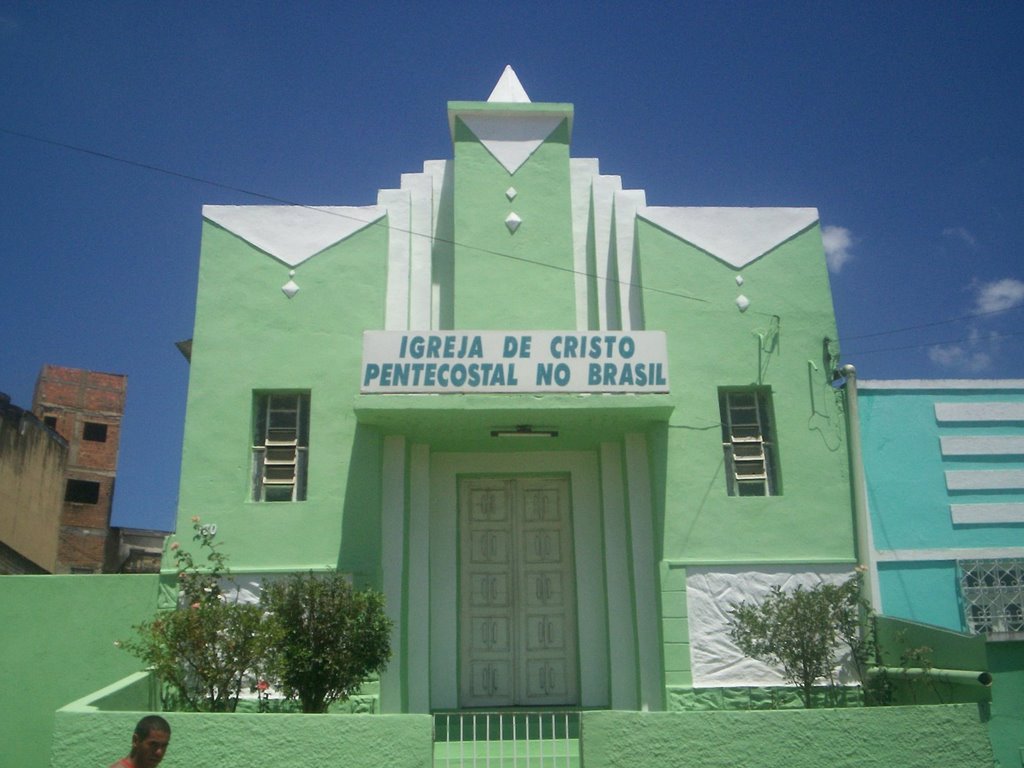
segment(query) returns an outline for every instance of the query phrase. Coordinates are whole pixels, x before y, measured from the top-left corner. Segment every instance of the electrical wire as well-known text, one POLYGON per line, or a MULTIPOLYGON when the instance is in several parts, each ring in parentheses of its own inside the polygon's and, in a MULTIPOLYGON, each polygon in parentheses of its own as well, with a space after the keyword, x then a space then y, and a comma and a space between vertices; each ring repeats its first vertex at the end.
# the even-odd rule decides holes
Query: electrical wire
POLYGON ((846 337, 842 340, 844 342, 889 335, 959 322, 993 315, 1015 310, 1024 309, 1024 303, 1015 306, 964 315, 956 317, 889 330, 846 337))
MULTIPOLYGON (((363 220, 336 210, 300 203, 273 195, 127 158, 93 149, 13 130, 0 126, 1 133, 134 167, 280 204, 309 209, 327 215, 332 215, 362 222, 363 220)), ((388 223, 384 226, 407 235, 427 238, 456 247, 597 280, 602 280, 630 288, 632 284, 613 277, 603 277, 590 273, 478 246, 470 245, 397 226, 388 223)), ((897 334, 984 317, 1021 309, 1024 305, 976 313, 883 331, 846 337, 839 340, 841 344, 859 340, 897 334)), ((856 355, 860 356, 892 351, 896 351, 967 342, 972 339, 966 338, 950 341, 932 342, 862 351, 844 352, 844 356, 856 355)), ((640 290, 703 303, 710 303, 709 299, 641 284, 640 290)), ((999 340, 1020 336, 1024 333, 1008 333, 987 337, 992 340, 999 340)), ((371 226, 383 226, 379 221, 372 222, 371 226)))
MULTIPOLYGON (((921 348, 935 347, 945 345, 965 343, 979 340, 975 338, 968 337, 959 339, 943 341, 938 341, 916 344, 860 351, 843 351, 843 357, 861 356, 884 352, 897 351, 921 348)), ((988 335, 984 337, 983 341, 999 341, 1024 336, 1024 332, 1015 332, 1011 333, 1000 333, 988 335)))
MULTIPOLYGON (((10 135, 154 172, 251 196, 279 204, 303 208, 325 214, 365 223, 363 219, 321 207, 300 203, 268 194, 176 171, 159 166, 129 159, 108 153, 0 127, 0 132, 10 135)), ((478 246, 470 245, 401 227, 390 223, 382 224, 379 219, 368 226, 385 226, 389 229, 411 236, 421 237, 460 248, 550 269, 616 284, 627 289, 633 288, 633 284, 614 277, 603 277, 571 268, 552 264, 478 246)), ((708 299, 652 286, 640 285, 640 290, 703 303, 710 303, 708 299)))

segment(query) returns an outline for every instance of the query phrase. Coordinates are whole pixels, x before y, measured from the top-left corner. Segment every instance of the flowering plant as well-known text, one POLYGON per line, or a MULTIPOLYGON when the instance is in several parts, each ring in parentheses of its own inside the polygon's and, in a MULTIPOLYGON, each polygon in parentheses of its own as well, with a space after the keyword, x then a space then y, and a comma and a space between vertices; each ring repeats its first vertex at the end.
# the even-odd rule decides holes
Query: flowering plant
POLYGON ((244 682, 263 666, 271 640, 263 610, 257 604, 243 604, 224 590, 223 583, 231 577, 226 558, 214 540, 215 527, 202 525, 198 517, 193 517, 193 539, 205 555, 205 563, 197 563, 192 554, 179 546, 171 545, 179 590, 178 608, 158 613, 153 620, 136 625, 136 639, 122 642, 121 646, 151 667, 165 686, 165 708, 178 708, 195 711, 234 711, 244 682))

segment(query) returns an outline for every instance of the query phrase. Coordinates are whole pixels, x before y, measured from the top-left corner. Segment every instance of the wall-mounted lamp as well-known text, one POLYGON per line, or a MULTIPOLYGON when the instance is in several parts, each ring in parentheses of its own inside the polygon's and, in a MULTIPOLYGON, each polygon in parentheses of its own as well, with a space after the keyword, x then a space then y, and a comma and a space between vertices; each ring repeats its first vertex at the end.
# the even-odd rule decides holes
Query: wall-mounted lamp
POLYGON ((541 438, 556 438, 560 435, 556 429, 535 428, 531 425, 517 425, 513 428, 500 428, 492 429, 490 433, 491 437, 510 438, 534 437, 541 438))

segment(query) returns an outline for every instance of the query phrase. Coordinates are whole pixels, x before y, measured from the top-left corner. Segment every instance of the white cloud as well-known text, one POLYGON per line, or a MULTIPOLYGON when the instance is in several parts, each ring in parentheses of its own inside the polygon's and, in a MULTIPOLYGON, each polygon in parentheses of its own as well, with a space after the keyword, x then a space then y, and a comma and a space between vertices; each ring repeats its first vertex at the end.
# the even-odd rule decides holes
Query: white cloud
POLYGON ((1024 303, 1024 282, 1013 278, 1007 278, 993 282, 976 285, 976 299, 974 313, 990 313, 1010 309, 1024 303))
POLYGON ((989 369, 998 350, 999 334, 992 332, 985 334, 975 327, 971 327, 969 338, 961 342, 933 346, 928 349, 929 359, 938 365, 959 371, 973 373, 980 373, 989 369))
POLYGON ((825 226, 822 230, 822 240, 826 255, 826 260, 829 270, 834 273, 839 273, 845 263, 853 257, 850 251, 852 240, 850 230, 837 226, 825 226))
POLYGON ((942 230, 943 237, 955 238, 960 240, 974 250, 977 246, 977 240, 970 231, 963 227, 948 227, 942 230))

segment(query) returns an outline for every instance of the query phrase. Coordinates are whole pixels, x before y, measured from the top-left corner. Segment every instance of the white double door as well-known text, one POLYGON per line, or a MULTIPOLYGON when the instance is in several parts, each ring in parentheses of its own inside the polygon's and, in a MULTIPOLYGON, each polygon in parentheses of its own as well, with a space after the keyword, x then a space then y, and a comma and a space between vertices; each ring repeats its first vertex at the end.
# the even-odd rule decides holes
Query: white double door
POLYGON ((460 705, 464 707, 578 705, 577 649, 571 512, 568 480, 563 478, 519 477, 513 478, 464 478, 459 483, 460 537, 460 705))

